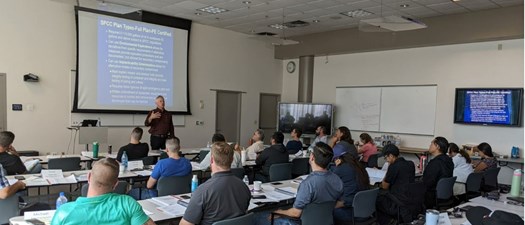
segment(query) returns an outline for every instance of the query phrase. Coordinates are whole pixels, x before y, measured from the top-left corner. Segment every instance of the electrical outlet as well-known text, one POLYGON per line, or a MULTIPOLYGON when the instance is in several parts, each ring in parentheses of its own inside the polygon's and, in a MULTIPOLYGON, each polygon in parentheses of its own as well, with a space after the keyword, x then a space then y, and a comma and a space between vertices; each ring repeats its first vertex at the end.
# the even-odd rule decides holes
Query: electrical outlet
POLYGON ((200 126, 204 125, 204 121, 196 121, 196 125, 202 125, 200 126))

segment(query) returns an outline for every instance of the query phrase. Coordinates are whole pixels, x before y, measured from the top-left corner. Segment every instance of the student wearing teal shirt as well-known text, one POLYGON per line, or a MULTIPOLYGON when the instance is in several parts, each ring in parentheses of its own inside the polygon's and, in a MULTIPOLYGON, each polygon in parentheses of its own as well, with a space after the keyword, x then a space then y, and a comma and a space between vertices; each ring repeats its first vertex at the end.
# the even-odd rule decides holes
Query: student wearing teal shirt
POLYGON ((88 176, 89 187, 87 197, 80 197, 74 202, 70 202, 63 205, 57 210, 52 220, 51 225, 92 224, 132 225, 152 225, 156 224, 144 213, 141 206, 130 196, 111 193, 118 182, 119 166, 115 160, 110 158, 106 158, 100 160, 95 163, 92 170, 88 176))

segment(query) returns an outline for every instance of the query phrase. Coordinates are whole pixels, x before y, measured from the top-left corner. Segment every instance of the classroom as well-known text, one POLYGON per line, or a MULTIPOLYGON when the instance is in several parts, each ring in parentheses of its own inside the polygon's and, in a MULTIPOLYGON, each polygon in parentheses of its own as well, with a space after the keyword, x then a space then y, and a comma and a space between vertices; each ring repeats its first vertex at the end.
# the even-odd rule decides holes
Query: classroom
MULTIPOLYGON (((219 220, 249 215, 252 222, 224 223, 184 209, 182 213, 144 214, 150 219, 142 224, 227 224, 262 224, 261 217, 273 212, 302 219, 302 224, 353 224, 352 219, 339 220, 332 210, 322 215, 306 206, 296 214, 300 186, 307 174, 322 171, 337 175, 338 162, 346 162, 347 150, 339 155, 340 134, 349 133, 350 147, 360 154, 362 164, 354 167, 368 172, 369 185, 364 190, 376 190, 377 206, 364 224, 399 224, 413 222, 396 216, 381 218, 385 180, 393 175, 382 163, 404 159, 414 163, 415 175, 407 179, 425 181, 425 168, 440 153, 450 161, 449 142, 471 155, 474 166, 486 156, 477 146, 487 142, 497 169, 495 178, 496 190, 475 190, 478 195, 469 198, 468 193, 451 197, 416 213, 411 220, 429 220, 429 214, 449 215, 448 224, 476 224, 464 213, 454 216, 466 206, 485 206, 489 211, 502 210, 523 220, 523 161, 524 13, 522 0, 124 0, 4 0, 0 4, 0 132, 9 131, 15 135, 12 145, 25 161, 36 159, 46 172, 52 159, 73 156, 80 159, 77 170, 63 170, 62 179, 74 175, 75 182, 30 185, 31 174, 4 172, 0 175, 10 181, 26 179, 23 188, 13 192, 22 199, 47 203, 53 211, 60 191, 71 201, 81 197, 80 190, 100 158, 107 158, 97 168, 108 169, 115 160, 122 165, 122 154, 117 152, 139 133, 138 139, 149 146, 148 156, 156 163, 168 158, 180 158, 191 163, 188 173, 196 176, 201 190, 215 182, 220 186, 221 181, 210 175, 222 169, 219 152, 234 151, 233 163, 242 160, 240 178, 247 176, 251 200, 242 213, 236 212, 219 220), (459 121, 458 98, 464 90, 469 97, 471 92, 508 92, 517 113, 514 121, 502 123, 459 121), (290 154, 283 163, 292 165, 292 161, 303 161, 308 169, 282 179, 272 179, 259 156, 276 145, 284 146, 298 140, 301 148, 290 154), (328 166, 319 164, 326 149, 316 145, 320 124, 300 125, 301 119, 286 125, 286 111, 299 112, 301 107, 320 107, 312 117, 321 118, 324 110, 328 117, 325 143, 332 157, 328 166), (150 130, 158 95, 162 95, 170 116, 172 132, 159 134, 150 130), (262 181, 262 189, 293 190, 292 197, 273 191, 278 202, 261 204, 261 194, 253 192, 256 181, 262 181), (363 133, 367 133, 377 153, 373 173, 362 157, 363 133), (119 55, 137 35, 154 50, 119 55), (107 88, 102 82, 115 83, 115 77, 125 79, 126 73, 149 77, 107 88), (518 176, 518 202, 514 205, 507 204, 518 176), (229 145, 216 144, 211 137, 220 132, 229 145), (250 157, 249 146, 261 141, 257 156, 250 157), (135 67, 111 57, 145 62, 135 67), (149 93, 147 85, 154 82, 161 91, 149 93), (169 75, 167 80, 151 75, 153 70, 169 75), (126 84, 133 84, 142 91, 126 91, 126 84), (93 157, 94 140, 102 157, 93 157), (499 200, 492 202, 485 197, 495 193, 499 200), (103 42, 122 46, 118 50, 113 46, 100 47, 103 42), (113 78, 101 79, 103 74, 112 74, 113 78), (168 145, 176 149, 179 154, 168 151, 168 145), (159 53, 156 48, 174 49, 159 53), (442 145, 439 137, 444 137, 447 145, 442 145), (115 73, 115 63, 122 69, 115 73), (396 145, 386 147, 385 141, 396 145), (93 127, 85 127, 91 120, 93 127)), ((137 193, 128 193, 148 212, 165 205, 167 210, 181 210, 170 203, 148 200, 142 195, 148 191, 155 169, 144 160, 138 167, 150 173, 118 172, 118 181, 126 181, 126 193, 138 189, 137 193)), ((1 214, 0 223, 29 224, 23 214, 5 216, 1 214)), ((39 218, 49 224, 58 224, 48 216, 39 218)), ((176 193, 177 200, 181 196, 191 191, 176 193)))

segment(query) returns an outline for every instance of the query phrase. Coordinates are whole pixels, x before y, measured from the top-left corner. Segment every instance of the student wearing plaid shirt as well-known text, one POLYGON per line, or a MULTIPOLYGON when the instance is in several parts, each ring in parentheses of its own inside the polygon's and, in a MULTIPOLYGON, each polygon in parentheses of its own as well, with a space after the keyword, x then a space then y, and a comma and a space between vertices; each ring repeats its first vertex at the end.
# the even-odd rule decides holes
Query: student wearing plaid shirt
POLYGON ((6 173, 4 169, 0 163, 0 199, 5 199, 13 195, 20 190, 21 190, 25 189, 26 185, 23 181, 18 181, 12 185, 10 185, 6 177, 6 173))

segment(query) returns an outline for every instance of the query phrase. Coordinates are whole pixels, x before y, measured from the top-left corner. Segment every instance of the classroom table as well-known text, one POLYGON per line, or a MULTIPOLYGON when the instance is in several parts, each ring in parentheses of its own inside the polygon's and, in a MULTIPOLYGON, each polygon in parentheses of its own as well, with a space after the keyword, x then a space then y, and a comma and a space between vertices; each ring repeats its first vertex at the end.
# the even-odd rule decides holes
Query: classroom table
MULTIPOLYGON (((487 208, 492 211, 497 210, 505 211, 507 212, 516 214, 523 218, 524 216, 524 207, 517 205, 509 204, 510 200, 507 199, 508 194, 501 194, 500 199, 498 200, 491 200, 480 196, 472 199, 468 202, 462 204, 457 207, 461 208, 467 206, 482 206, 487 208)), ((463 218, 454 218, 450 217, 451 225, 458 225, 462 224, 466 225, 470 224, 467 219, 464 212, 463 214, 463 218)))
MULTIPOLYGON (((268 196, 276 194, 282 199, 277 202, 289 205, 292 204, 293 200, 295 199, 295 195, 285 194, 273 191, 277 188, 292 188, 288 190, 292 190, 296 193, 299 183, 297 180, 286 180, 281 182, 266 183, 262 184, 262 192, 252 192, 252 194, 257 195, 263 194, 268 196)), ((185 206, 183 209, 182 214, 176 215, 169 214, 157 209, 163 205, 161 205, 150 199, 145 200, 139 200, 138 202, 143 208, 147 215, 156 223, 163 222, 180 220, 185 210, 185 206)), ((255 199, 251 198, 248 210, 249 212, 254 211, 260 208, 265 207, 265 204, 261 204, 262 199, 255 199)), ((24 216, 19 216, 10 218, 10 224, 15 225, 24 225, 29 224, 24 221, 24 216)), ((183 194, 176 196, 179 197, 183 195, 191 196, 191 193, 183 194)), ((250 185, 250 189, 252 189, 254 185, 250 185)))

